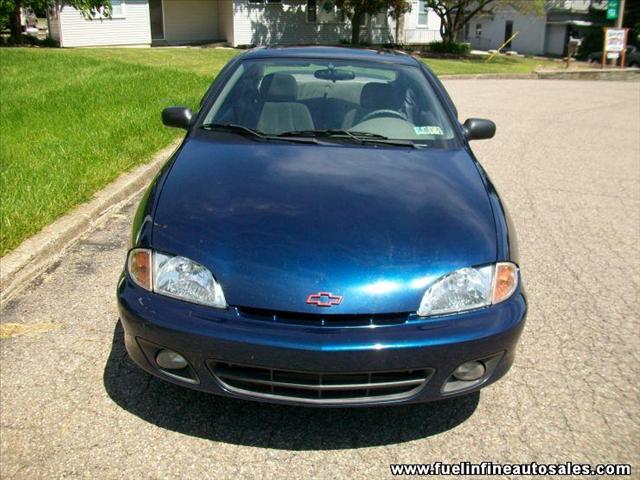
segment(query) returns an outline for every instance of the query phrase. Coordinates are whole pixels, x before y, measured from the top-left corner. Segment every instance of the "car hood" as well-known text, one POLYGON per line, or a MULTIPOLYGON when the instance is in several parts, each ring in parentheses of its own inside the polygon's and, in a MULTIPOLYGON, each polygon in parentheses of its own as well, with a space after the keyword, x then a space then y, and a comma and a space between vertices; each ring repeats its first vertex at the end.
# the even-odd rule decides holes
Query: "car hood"
POLYGON ((243 142, 233 143, 190 138, 185 141, 164 183, 154 215, 152 246, 159 251, 185 256, 208 267, 221 284, 229 305, 271 310, 331 314, 415 312, 428 285, 443 274, 459 268, 496 261, 496 229, 485 185, 473 160, 464 149, 437 150, 357 146, 243 142), (328 309, 307 303, 308 295, 325 291, 344 297, 341 303, 328 309))

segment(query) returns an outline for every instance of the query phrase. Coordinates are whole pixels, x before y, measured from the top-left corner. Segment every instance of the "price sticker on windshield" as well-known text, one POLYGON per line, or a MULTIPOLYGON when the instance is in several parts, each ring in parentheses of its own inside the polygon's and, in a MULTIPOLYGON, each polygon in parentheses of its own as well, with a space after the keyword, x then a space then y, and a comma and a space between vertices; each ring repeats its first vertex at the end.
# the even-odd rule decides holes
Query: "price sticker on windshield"
POLYGON ((437 126, 416 126, 415 125, 414 130, 417 135, 443 135, 443 131, 442 131, 441 127, 437 126))

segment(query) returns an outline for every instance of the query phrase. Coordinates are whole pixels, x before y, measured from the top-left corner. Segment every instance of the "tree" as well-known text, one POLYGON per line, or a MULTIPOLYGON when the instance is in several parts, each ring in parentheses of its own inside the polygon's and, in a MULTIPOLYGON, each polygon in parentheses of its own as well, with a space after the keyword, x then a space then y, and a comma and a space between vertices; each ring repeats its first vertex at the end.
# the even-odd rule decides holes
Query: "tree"
POLYGON ((91 10, 96 10, 104 6, 102 11, 104 16, 109 16, 111 12, 111 0, 11 0, 0 0, 0 24, 4 27, 8 22, 11 32, 11 36, 15 38, 20 38, 21 34, 21 25, 20 21, 22 8, 27 8, 39 11, 50 7, 54 7, 58 8, 63 5, 69 5, 83 12, 88 15, 91 10))
POLYGON ((374 15, 383 12, 391 12, 391 14, 400 16, 410 9, 410 4, 405 0, 326 0, 324 3, 324 9, 330 10, 336 7, 343 12, 350 19, 352 26, 352 37, 351 42, 354 46, 360 43, 360 32, 361 22, 366 15, 374 15))
POLYGON ((392 4, 389 10, 390 16, 394 19, 395 25, 395 43, 398 44, 405 43, 400 41, 400 32, 404 30, 404 15, 411 11, 411 4, 404 0, 393 0, 392 4))
POLYGON ((508 6, 513 8, 524 14, 543 14, 545 6, 545 0, 425 0, 425 6, 433 10, 441 21, 440 32, 444 43, 453 43, 457 41, 459 34, 472 18, 479 14, 483 14, 492 13, 492 10, 499 6, 508 6))
POLYGON ((624 27, 628 27, 631 29, 628 33, 628 43, 633 45, 640 46, 640 2, 634 1, 632 0, 625 3, 624 23, 624 27))

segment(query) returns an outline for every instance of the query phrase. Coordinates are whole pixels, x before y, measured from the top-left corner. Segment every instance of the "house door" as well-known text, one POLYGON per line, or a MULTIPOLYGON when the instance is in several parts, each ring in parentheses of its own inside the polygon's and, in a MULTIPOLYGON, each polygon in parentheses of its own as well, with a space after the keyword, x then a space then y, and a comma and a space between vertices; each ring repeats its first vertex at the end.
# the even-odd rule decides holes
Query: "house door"
MULTIPOLYGON (((504 42, 506 42, 510 39, 513 34, 513 21, 506 21, 505 26, 505 31, 504 42)), ((506 44, 504 48, 509 49, 511 48, 512 41, 508 41, 510 42, 506 44)))
POLYGON ((152 40, 160 40, 164 39, 164 26, 163 7, 162 0, 149 0, 150 21, 151 33, 152 40))

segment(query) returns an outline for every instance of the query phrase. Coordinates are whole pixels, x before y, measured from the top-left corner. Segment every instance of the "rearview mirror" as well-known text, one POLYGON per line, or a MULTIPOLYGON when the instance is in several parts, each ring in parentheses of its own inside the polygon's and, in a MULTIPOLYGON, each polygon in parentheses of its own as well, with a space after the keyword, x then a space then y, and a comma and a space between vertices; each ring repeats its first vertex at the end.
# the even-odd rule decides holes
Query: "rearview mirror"
POLYGON ((162 121, 165 126, 176 128, 187 129, 189 128, 191 121, 193 115, 191 110, 186 107, 167 107, 162 112, 162 121))
POLYGON ((338 81, 351 80, 355 79, 355 74, 353 71, 336 69, 334 68, 324 69, 318 70, 314 72, 314 77, 319 79, 326 80, 330 80, 334 82, 338 81))
POLYGON ((496 126, 493 121, 485 119, 473 118, 468 118, 463 125, 464 133, 467 140, 486 139, 492 138, 495 134, 496 130, 496 126))

